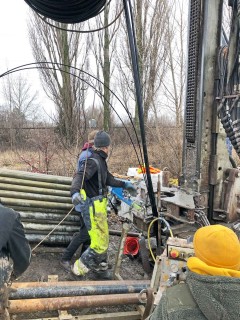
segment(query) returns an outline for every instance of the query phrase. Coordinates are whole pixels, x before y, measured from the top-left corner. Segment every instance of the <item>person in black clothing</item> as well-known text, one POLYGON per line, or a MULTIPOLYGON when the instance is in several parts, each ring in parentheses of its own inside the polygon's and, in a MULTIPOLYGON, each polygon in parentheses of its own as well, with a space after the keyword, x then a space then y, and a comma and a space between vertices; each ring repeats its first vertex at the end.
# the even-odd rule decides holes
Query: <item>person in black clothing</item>
POLYGON ((84 223, 82 216, 80 214, 80 228, 79 232, 74 233, 74 234, 71 241, 68 246, 64 251, 64 252, 60 261, 60 265, 62 266, 65 271, 70 272, 71 270, 71 260, 74 254, 82 244, 81 254, 82 253, 89 247, 90 243, 90 237, 88 233, 88 231, 84 223))
POLYGON ((82 217, 90 239, 90 245, 87 249, 75 263, 72 267, 72 272, 77 276, 86 274, 90 270, 103 276, 108 268, 107 261, 107 253, 109 238, 107 216, 107 186, 111 186, 124 188, 130 191, 136 191, 134 186, 128 181, 123 181, 115 179, 112 174, 108 171, 106 160, 108 155, 110 143, 110 136, 104 131, 99 131, 96 135, 94 141, 94 146, 92 155, 82 166, 73 179, 71 187, 71 192, 72 200, 76 210, 80 212, 82 217))
MULTIPOLYGON (((71 260, 73 256, 80 246, 82 245, 82 249, 81 252, 83 252, 87 249, 90 244, 90 237, 87 230, 85 225, 81 216, 80 217, 80 228, 79 232, 74 233, 73 237, 70 243, 63 253, 62 258, 61 256, 60 264, 63 268, 65 271, 70 272, 71 270, 71 260)), ((94 141, 95 135, 99 131, 95 130, 91 132, 90 132, 88 136, 88 140, 84 145, 80 154, 77 165, 77 172, 78 172, 88 159, 92 156, 93 150, 94 141)))
POLYGON ((30 263, 31 251, 28 241, 25 236, 23 226, 21 222, 19 213, 9 208, 0 205, 0 289, 5 283, 9 283, 10 277, 18 277, 26 270, 30 263), (13 265, 10 261, 10 257, 13 263, 13 265))

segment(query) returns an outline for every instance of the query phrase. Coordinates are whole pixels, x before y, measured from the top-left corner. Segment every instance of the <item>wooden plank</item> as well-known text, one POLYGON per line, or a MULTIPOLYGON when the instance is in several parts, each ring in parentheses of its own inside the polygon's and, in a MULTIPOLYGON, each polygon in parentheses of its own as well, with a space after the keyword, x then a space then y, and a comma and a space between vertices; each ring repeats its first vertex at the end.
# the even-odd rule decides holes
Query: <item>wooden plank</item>
POLYGON ((128 319, 129 320, 136 320, 141 319, 141 316, 139 312, 137 311, 131 311, 127 312, 119 312, 115 313, 97 314, 84 315, 78 316, 74 316, 74 320, 92 320, 90 319, 99 320, 103 320, 107 319, 116 320, 120 320, 124 319, 124 320, 128 319))
MULTIPOLYGON (((119 320, 141 320, 141 315, 136 311, 130 311, 128 312, 119 312, 113 313, 97 314, 93 314, 76 316, 72 316, 72 319, 77 320, 106 320, 104 319, 119 320)), ((28 319, 26 320, 59 320, 59 317, 48 317, 48 318, 28 319)))

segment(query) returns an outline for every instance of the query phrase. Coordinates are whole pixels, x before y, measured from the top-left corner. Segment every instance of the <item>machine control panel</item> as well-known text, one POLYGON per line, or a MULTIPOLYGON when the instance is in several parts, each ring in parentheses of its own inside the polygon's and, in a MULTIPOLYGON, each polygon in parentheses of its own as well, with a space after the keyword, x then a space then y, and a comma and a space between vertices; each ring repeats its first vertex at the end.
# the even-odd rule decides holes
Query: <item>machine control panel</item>
POLYGON ((161 266, 160 285, 158 295, 160 296, 166 287, 172 286, 180 282, 185 280, 187 272, 187 260, 194 255, 193 243, 189 239, 173 238, 168 238, 165 249, 163 253, 160 257, 161 261, 161 266))
POLYGON ((174 259, 183 260, 187 261, 189 257, 190 257, 194 256, 194 252, 193 248, 190 248, 178 247, 170 245, 167 249, 168 249, 168 258, 170 259, 174 259))
POLYGON ((192 242, 187 240, 188 239, 170 238, 169 238, 167 242, 167 257, 170 259, 186 261, 191 257, 194 256, 193 242, 192 244, 192 242))

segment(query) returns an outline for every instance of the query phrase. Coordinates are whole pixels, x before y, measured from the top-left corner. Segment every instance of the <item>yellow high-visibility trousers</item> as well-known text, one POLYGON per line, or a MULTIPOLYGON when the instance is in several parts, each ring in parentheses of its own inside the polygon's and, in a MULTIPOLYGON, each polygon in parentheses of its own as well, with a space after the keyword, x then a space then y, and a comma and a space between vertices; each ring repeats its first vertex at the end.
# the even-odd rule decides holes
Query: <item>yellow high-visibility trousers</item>
POLYGON ((91 229, 89 230, 88 230, 90 237, 91 241, 90 248, 94 250, 96 253, 101 254, 105 253, 107 251, 109 243, 109 234, 107 216, 107 198, 101 198, 103 199, 99 199, 93 200, 89 207, 89 212, 91 225, 91 229))

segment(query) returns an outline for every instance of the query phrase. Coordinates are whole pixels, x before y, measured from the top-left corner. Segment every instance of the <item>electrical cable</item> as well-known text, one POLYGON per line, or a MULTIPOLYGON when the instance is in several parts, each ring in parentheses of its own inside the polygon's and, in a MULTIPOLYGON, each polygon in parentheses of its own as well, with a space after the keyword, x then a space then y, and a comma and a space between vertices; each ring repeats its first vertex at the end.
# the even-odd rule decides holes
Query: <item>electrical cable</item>
MULTIPOLYGON (((67 73, 80 79, 94 89, 98 94, 99 96, 103 95, 98 91, 95 86, 88 82, 84 79, 70 72, 58 68, 58 69, 51 67, 37 67, 21 68, 24 66, 36 65, 40 64, 54 64, 58 66, 60 65, 63 66, 67 66, 86 74, 100 82, 102 85, 106 87, 103 82, 98 79, 90 74, 90 73, 84 71, 78 68, 59 63, 45 62, 40 62, 36 63, 32 63, 23 65, 9 70, 1 75, 0 74, 0 78, 11 73, 20 71, 24 70, 39 69, 39 68, 46 69, 50 69, 67 73)), ((110 106, 116 114, 122 123, 130 139, 131 143, 133 147, 140 167, 143 162, 143 157, 141 149, 140 144, 131 114, 127 108, 121 101, 114 92, 110 89, 109 88, 110 91, 120 103, 122 105, 126 112, 129 118, 135 133, 140 153, 141 161, 140 161, 136 148, 129 132, 123 121, 120 116, 117 112, 116 110, 108 100, 108 102, 110 106)), ((143 174, 144 179, 145 178, 145 174, 143 174)))
POLYGON ((39 18, 43 21, 48 25, 56 29, 69 32, 82 33, 88 33, 97 32, 105 29, 109 27, 115 23, 119 18, 121 15, 123 11, 123 7, 120 11, 112 21, 107 25, 100 28, 88 30, 76 30, 67 28, 59 27, 47 21, 45 17, 44 19, 41 15, 37 14, 39 18))
POLYGON ((56 21, 63 23, 67 23, 71 24, 85 21, 99 14, 106 3, 106 0, 66 0, 24 0, 33 10, 39 14, 56 21))
MULTIPOLYGON (((49 64, 59 66, 68 67, 83 73, 91 77, 101 83, 105 88, 109 90, 114 97, 118 100, 126 112, 128 116, 132 126, 133 126, 134 132, 136 136, 138 144, 140 147, 140 142, 138 138, 135 126, 131 114, 127 108, 113 91, 108 87, 100 80, 94 76, 87 72, 83 70, 76 67, 74 67, 70 65, 45 61, 43 62, 39 62, 24 64, 17 67, 11 69, 5 72, 0 75, 0 78, 10 74, 16 72, 23 70, 27 70, 43 68, 45 67, 34 67, 26 68, 24 67, 35 65, 42 65, 49 64), (23 69, 18 69, 21 68, 23 69)), ((95 89, 95 85, 94 87, 84 79, 80 78, 82 80, 88 84, 95 89)), ((75 77, 79 77, 73 73, 69 73, 75 77)), ((64 70, 59 70, 66 73, 68 73, 68 72, 64 70)), ((52 69, 49 67, 45 68, 48 69, 52 69)), ((141 157, 143 161, 143 157, 141 155, 141 157)), ((55 69, 53 70, 57 70, 59 69, 55 69)))
POLYGON ((229 50, 227 46, 224 46, 220 48, 218 55, 219 80, 219 82, 217 89, 217 96, 221 98, 221 100, 218 107, 217 112, 227 136, 230 139, 231 143, 239 156, 240 154, 240 144, 239 140, 240 134, 240 128, 238 125, 240 119, 239 108, 238 106, 240 97, 237 94, 233 101, 234 96, 231 98, 231 94, 234 90, 234 83, 232 83, 233 73, 227 85, 226 81, 227 67, 228 56, 229 50), (229 97, 226 97, 225 94, 229 94, 229 97))
MULTIPOLYGON (((4 73, 0 75, 0 78, 15 72, 26 70, 37 69, 41 68, 46 69, 50 69, 67 73, 73 76, 78 78, 89 85, 91 87, 99 94, 101 95, 101 93, 97 90, 95 86, 94 86, 85 79, 84 79, 77 75, 72 73, 65 70, 61 70, 59 67, 57 68, 46 66, 46 64, 54 64, 58 66, 61 65, 62 66, 67 66, 77 70, 90 76, 97 80, 104 85, 101 81, 87 72, 84 71, 80 69, 63 64, 59 63, 45 62, 39 62, 35 63, 31 63, 22 65, 9 70, 4 73), (38 66, 32 67, 32 65, 39 65, 44 64, 45 66, 38 66)), ((141 165, 141 162, 138 155, 136 148, 134 144, 131 136, 128 130, 120 116, 110 102, 108 100, 108 102, 110 106, 116 114, 126 130, 134 149, 139 165, 141 165)), ((109 89, 110 91, 121 104, 124 108, 127 114, 134 129, 136 136, 140 152, 141 160, 143 160, 140 145, 135 127, 129 111, 126 107, 116 95, 116 94, 109 89)))
MULTIPOLYGON (((32 250, 32 252, 46 240, 56 229, 70 214, 73 211, 74 207, 74 205, 71 209, 59 223, 42 239, 32 250)), ((0 75, 0 78, 15 72, 21 71, 23 70, 38 69, 39 67, 21 68, 23 66, 19 66, 19 67, 14 68, 0 75)), ((131 136, 127 128, 119 115, 109 101, 108 102, 109 104, 117 115, 125 128, 129 136, 131 142, 134 148, 139 164, 140 164, 140 161, 138 157, 138 153, 137 152, 134 144, 131 138, 131 136)), ((68 72, 64 70, 59 70, 76 77, 80 79, 89 85, 93 88, 95 88, 94 86, 89 83, 84 79, 70 72, 68 72)), ((85 163, 82 184, 83 187, 85 173, 86 169, 87 161, 85 163)), ((48 67, 46 68, 48 69, 52 69, 57 71, 60 69, 58 68, 48 67)), ((112 92, 121 104, 125 107, 117 96, 112 92)), ((76 69, 84 73, 86 73, 84 71, 77 68, 74 69, 76 69)), ((54 63, 48 62, 44 62, 44 64, 49 63, 53 64, 54 63)), ((32 63, 35 64, 40 64, 38 63, 32 63)), ((41 68, 45 68, 47 67, 41 67, 41 68)), ((26 64, 29 65, 33 65, 31 64, 26 64)), ((129 110, 124 109, 127 111, 129 110)), ((59 65, 59 64, 60 63, 56 64, 59 65)), ((65 66, 67 65, 62 65, 65 66)))
POLYGON ((173 233, 168 222, 166 221, 167 220, 161 217, 159 217, 154 219, 150 222, 150 223, 148 227, 148 230, 147 235, 149 251, 150 251, 152 258, 155 263, 156 259, 157 258, 155 258, 151 247, 150 238, 150 234, 151 228, 154 222, 159 221, 163 222, 166 226, 169 232, 171 237, 175 237, 173 235, 173 233))

